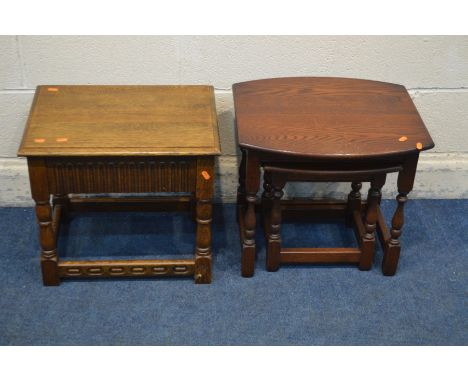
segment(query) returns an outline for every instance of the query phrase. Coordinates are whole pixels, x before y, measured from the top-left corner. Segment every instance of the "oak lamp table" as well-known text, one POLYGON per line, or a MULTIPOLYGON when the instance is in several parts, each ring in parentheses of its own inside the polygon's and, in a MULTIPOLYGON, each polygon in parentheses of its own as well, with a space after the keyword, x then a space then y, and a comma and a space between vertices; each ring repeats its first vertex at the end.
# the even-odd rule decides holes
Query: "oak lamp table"
POLYGON ((39 225, 41 254, 40 258, 44 285, 59 285, 61 279, 83 277, 194 276, 196 283, 211 283, 211 224, 214 175, 214 159, 220 152, 213 88, 209 86, 54 86, 50 85, 37 88, 24 135, 17 155, 27 157, 32 195, 39 225), (171 208, 179 210, 192 209, 196 219, 196 243, 193 259, 156 260, 60 261, 56 244, 61 216, 85 210, 163 210, 171 208), (141 193, 183 193, 170 196, 119 198, 102 197, 88 198, 76 194, 141 193))
POLYGON ((238 210, 242 250, 242 275, 248 277, 254 274, 256 217, 255 212, 256 195, 259 188, 261 167, 264 169, 264 191, 262 195, 262 207, 267 245, 267 271, 277 271, 281 263, 356 263, 362 271, 371 269, 375 248, 375 233, 376 229, 384 252, 382 270, 385 275, 395 275, 400 252, 400 237, 403 225, 403 207, 413 186, 420 151, 432 148, 434 144, 406 89, 400 85, 375 81, 339 78, 277 78, 237 83, 233 87, 238 140, 242 155, 239 171, 238 210), (281 248, 281 216, 305 214, 313 218, 343 218, 355 230, 358 248, 281 248), (347 201, 317 200, 306 201, 297 199, 282 201, 284 184, 297 181, 308 182, 352 182, 352 188, 347 201), (380 208, 381 189, 385 182, 387 173, 398 172, 398 187, 397 206, 389 231, 380 208), (362 202, 360 191, 363 182, 371 182, 366 204, 362 202))

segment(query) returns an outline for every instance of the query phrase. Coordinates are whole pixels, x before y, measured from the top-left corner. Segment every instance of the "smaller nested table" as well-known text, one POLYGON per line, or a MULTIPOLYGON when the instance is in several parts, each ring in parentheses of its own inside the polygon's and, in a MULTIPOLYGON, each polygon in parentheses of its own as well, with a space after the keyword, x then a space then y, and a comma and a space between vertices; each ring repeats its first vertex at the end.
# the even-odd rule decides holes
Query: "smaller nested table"
POLYGON ((259 188, 261 168, 264 168, 264 191, 262 195, 262 208, 267 244, 267 270, 277 271, 281 263, 356 263, 362 271, 371 269, 375 248, 375 232, 377 232, 384 250, 382 269, 385 275, 395 275, 400 253, 400 237, 403 225, 403 207, 413 186, 420 151, 432 148, 434 144, 405 87, 391 83, 341 78, 304 78, 267 79, 234 84, 233 88, 238 139, 243 158, 239 168, 238 213, 242 250, 242 276, 249 277, 254 274, 256 217, 255 213, 256 195, 259 188), (298 215, 304 213, 316 219, 343 217, 348 224, 354 228, 358 244, 358 248, 281 248, 281 221, 283 215, 298 215), (297 200, 281 201, 285 183, 298 181, 315 182, 351 182, 352 188, 347 201, 319 200, 297 200), (381 189, 385 182, 387 173, 398 172, 398 186, 397 207, 389 230, 380 209, 381 189), (362 202, 360 191, 363 182, 371 182, 366 203, 362 202))
POLYGON ((214 177, 214 160, 220 151, 213 87, 209 86, 38 86, 18 155, 27 157, 32 196, 36 204, 36 213, 39 225, 41 253, 41 265, 44 285, 59 285, 61 278, 101 277, 194 276, 196 283, 211 283, 211 224, 214 177), (70 212, 88 210, 134 210, 191 210, 196 220, 196 242, 193 259, 153 260, 135 259, 100 261, 63 261, 58 258, 56 242, 61 219, 70 212), (107 194, 112 193, 178 193, 173 197, 146 197, 119 198, 105 197, 83 198, 80 194, 107 194))

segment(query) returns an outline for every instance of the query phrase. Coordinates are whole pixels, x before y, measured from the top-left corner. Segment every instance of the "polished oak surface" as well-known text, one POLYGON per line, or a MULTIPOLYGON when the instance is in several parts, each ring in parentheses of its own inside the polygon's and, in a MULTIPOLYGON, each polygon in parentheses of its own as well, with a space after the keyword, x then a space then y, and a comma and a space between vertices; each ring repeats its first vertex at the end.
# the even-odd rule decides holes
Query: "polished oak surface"
POLYGON ((49 85, 38 87, 18 155, 23 156, 102 156, 109 155, 113 156, 194 155, 215 155, 220 153, 213 87, 209 86, 72 86, 49 85))
POLYGON ((257 221, 255 209, 263 167, 262 218, 266 237, 267 267, 269 271, 277 271, 282 263, 323 263, 358 262, 360 270, 369 270, 372 266, 377 234, 384 251, 382 270, 385 275, 395 275, 400 254, 400 239, 404 222, 404 206, 413 187, 420 151, 432 148, 434 144, 404 86, 374 81, 340 78, 276 78, 240 83, 233 86, 238 138, 242 156, 239 167, 238 215, 242 253, 242 275, 247 278, 254 275, 256 252, 256 229, 257 221), (354 227, 359 248, 282 248, 281 227, 283 213, 290 212, 294 215, 304 211, 314 218, 336 218, 340 213, 349 227, 354 227), (352 182, 347 202, 338 204, 333 201, 302 201, 288 212, 289 203, 285 205, 281 201, 286 183, 297 182, 352 182), (380 208, 381 192, 387 173, 398 172, 397 185, 397 206, 389 228, 385 222, 380 208), (370 182, 366 205, 362 203, 361 190, 362 182, 370 182))
POLYGON ((278 154, 296 155, 304 157, 338 159, 379 157, 408 154, 432 148, 434 144, 405 87, 400 85, 374 81, 342 78, 307 77, 256 80, 233 85, 238 137, 240 147, 278 154))

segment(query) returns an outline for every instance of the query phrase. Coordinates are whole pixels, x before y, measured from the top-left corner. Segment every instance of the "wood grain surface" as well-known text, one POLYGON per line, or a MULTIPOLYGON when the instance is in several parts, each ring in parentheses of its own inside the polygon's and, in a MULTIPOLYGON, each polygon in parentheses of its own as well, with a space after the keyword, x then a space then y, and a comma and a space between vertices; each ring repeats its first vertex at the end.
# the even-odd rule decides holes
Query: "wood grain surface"
POLYGON ((234 84, 233 89, 239 145, 243 148, 248 148, 269 152, 310 157, 338 159, 356 157, 378 157, 407 154, 432 148, 434 144, 417 110, 404 86, 388 83, 365 80, 341 78, 311 77, 295 77, 258 80, 234 84))
POLYGON ((209 86, 74 86, 46 85, 37 88, 27 125, 18 154, 20 156, 98 156, 159 155, 218 155, 220 151, 213 87, 209 86))

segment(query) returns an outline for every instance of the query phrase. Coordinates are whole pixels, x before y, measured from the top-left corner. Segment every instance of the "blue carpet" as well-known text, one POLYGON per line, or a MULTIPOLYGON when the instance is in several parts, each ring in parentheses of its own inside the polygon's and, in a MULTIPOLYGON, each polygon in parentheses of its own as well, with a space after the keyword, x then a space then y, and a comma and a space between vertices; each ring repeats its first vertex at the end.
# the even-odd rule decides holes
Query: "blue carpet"
MULTIPOLYGON (((351 266, 284 266, 276 273, 265 272, 265 247, 258 232, 259 252, 255 277, 248 279, 240 278, 240 253, 234 205, 214 206, 214 262, 212 285, 195 285, 192 279, 171 279, 64 281, 60 287, 42 287, 38 257, 37 231, 33 209, 11 208, 0 209, 0 345, 418 345, 468 345, 467 305, 468 231, 468 200, 411 200, 407 203, 405 228, 402 238, 403 250, 397 276, 384 278, 380 270, 382 251, 378 250, 374 267, 368 273, 351 266)), ((195 229, 185 213, 134 213, 90 214, 76 216, 63 228, 68 236, 60 239, 62 258, 161 257, 166 254, 191 254, 195 229)), ((284 224, 284 246, 341 246, 354 245, 352 233, 344 225, 324 224, 284 224)), ((385 215, 391 216, 395 202, 383 201, 385 215)))

